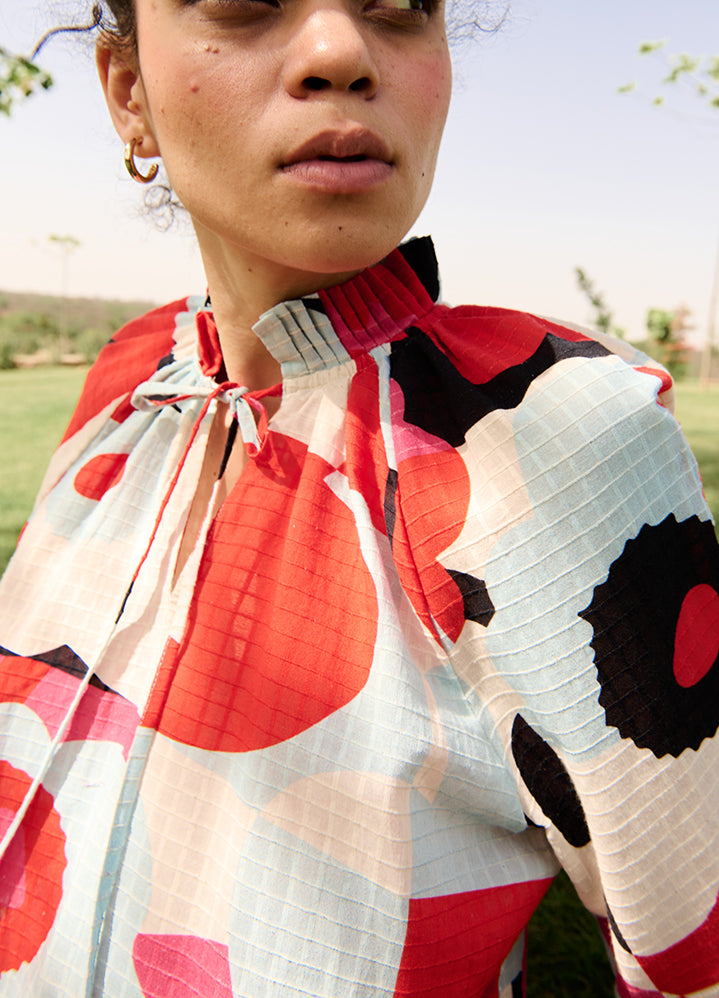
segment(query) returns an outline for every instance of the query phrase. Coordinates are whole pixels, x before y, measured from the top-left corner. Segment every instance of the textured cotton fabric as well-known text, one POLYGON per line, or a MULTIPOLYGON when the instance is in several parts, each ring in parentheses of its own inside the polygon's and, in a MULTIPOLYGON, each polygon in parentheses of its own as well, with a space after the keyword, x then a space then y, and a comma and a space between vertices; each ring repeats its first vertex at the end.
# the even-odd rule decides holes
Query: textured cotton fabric
POLYGON ((119 331, 93 369, 0 590, 0 825, 9 843, 0 867, 0 996, 141 998, 278 998, 288 996, 515 996, 522 993, 522 930, 562 863, 591 911, 607 920, 624 998, 719 993, 719 857, 717 846, 719 683, 719 552, 694 461, 663 399, 668 376, 630 348, 521 313, 435 304, 438 290, 430 242, 414 241, 344 285, 275 307, 255 329, 283 368, 282 405, 268 424, 261 398, 225 381, 210 306, 190 299, 153 312, 119 331), (221 401, 232 405, 250 461, 220 508, 214 493, 196 546, 173 585, 176 560, 215 412, 221 401))

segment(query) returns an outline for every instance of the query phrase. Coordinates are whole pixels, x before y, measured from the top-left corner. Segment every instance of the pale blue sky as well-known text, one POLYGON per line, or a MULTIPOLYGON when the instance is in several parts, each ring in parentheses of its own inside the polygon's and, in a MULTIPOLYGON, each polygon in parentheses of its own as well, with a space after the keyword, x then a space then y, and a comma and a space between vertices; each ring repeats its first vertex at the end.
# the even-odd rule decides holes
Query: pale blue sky
MULTIPOLYGON (((514 0, 510 20, 496 36, 481 38, 458 54, 455 94, 432 198, 414 231, 434 234, 442 264, 444 296, 453 303, 470 302, 521 308, 583 323, 590 318, 586 303, 576 289, 573 267, 584 266, 614 308, 616 321, 634 337, 641 337, 646 308, 689 305, 697 325, 696 342, 705 330, 719 235, 719 111, 707 111, 695 97, 670 89, 663 109, 652 108, 649 98, 658 88, 663 65, 635 54, 640 41, 666 38, 669 52, 719 53, 719 11, 717 0, 609 0, 514 0), (638 78, 645 95, 618 96, 618 85, 638 78)), ((141 191, 125 176, 119 143, 106 118, 88 47, 74 38, 50 44, 41 60, 57 79, 54 90, 25 102, 9 120, 0 119, 0 214, 3 237, 0 247, 0 289, 61 290, 61 261, 46 237, 70 233, 83 243, 69 261, 68 293, 163 300, 203 290, 202 272, 187 227, 159 234, 141 212, 141 191)), ((79 4, 0 0, 0 45, 27 52, 44 29, 83 7, 79 4)))

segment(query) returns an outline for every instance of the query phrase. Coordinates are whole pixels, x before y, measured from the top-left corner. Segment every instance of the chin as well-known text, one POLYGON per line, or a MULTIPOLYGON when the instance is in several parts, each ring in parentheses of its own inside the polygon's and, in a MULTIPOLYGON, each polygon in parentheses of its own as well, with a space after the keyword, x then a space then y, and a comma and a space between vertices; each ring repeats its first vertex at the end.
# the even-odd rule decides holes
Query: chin
POLYGON ((357 227, 350 222, 325 227, 311 239, 307 239, 295 258, 299 264, 298 269, 320 274, 331 274, 342 275, 358 272, 377 263, 390 253, 403 240, 411 225, 401 226, 378 225, 369 227, 363 226, 357 227))

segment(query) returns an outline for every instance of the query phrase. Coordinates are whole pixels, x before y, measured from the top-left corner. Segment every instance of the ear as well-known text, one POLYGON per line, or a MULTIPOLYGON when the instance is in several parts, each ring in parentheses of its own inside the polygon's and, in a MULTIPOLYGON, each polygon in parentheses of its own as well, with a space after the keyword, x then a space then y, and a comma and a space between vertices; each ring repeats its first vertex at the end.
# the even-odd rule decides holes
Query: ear
POLYGON ((114 126, 124 144, 135 138, 141 139, 135 154, 140 157, 157 157, 161 155, 154 132, 143 82, 137 67, 133 66, 129 59, 115 48, 100 40, 96 48, 96 64, 107 104, 114 126))

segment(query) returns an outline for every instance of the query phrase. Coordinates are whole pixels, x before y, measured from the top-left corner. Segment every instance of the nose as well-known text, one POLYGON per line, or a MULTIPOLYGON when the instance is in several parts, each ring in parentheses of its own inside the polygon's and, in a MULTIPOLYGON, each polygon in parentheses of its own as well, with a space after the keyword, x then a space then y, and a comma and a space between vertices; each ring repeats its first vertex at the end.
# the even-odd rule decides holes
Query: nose
POLYGON ((356 93, 369 100, 376 94, 379 84, 379 72, 361 25, 353 12, 343 5, 329 3, 325 5, 315 5, 299 22, 287 49, 283 73, 285 87, 293 97, 305 98, 316 92, 331 91, 356 93))

